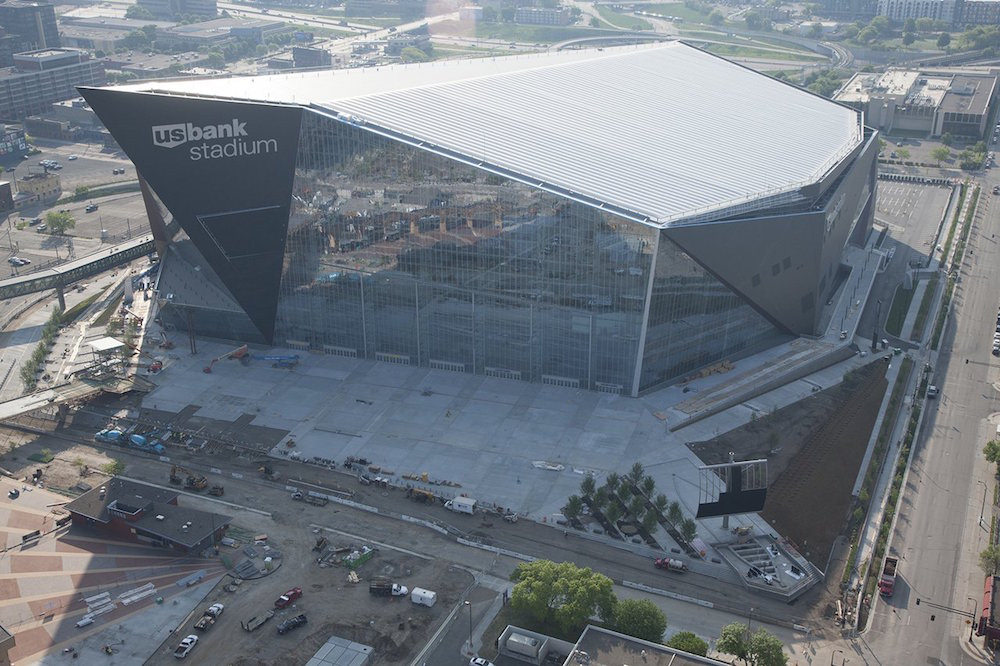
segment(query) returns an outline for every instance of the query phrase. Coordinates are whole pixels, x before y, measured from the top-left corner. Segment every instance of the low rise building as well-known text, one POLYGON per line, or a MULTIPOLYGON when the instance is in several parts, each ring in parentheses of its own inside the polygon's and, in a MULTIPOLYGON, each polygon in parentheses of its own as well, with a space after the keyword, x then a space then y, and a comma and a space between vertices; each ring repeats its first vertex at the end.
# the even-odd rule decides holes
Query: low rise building
POLYGON ((112 476, 106 483, 83 494, 65 506, 71 516, 73 525, 92 529, 105 535, 174 549, 185 554, 197 555, 219 543, 231 520, 228 516, 193 509, 178 505, 179 493, 173 490, 112 476))
POLYGON ((107 82, 103 63, 91 59, 86 52, 72 49, 47 49, 14 55, 14 67, 0 69, 0 120, 18 120, 47 109, 54 101, 69 99, 77 96, 76 85, 102 85, 107 82))
POLYGON ((518 7, 515 13, 515 23, 531 25, 568 25, 572 20, 570 13, 564 8, 524 7, 518 7))
POLYGON ((29 173, 17 179, 17 191, 23 195, 36 197, 40 201, 47 202, 58 199, 62 192, 61 187, 61 181, 58 175, 47 171, 41 172, 29 173))
POLYGON ((243 39, 259 42, 266 36, 282 32, 287 29, 284 22, 267 19, 245 19, 229 17, 176 26, 157 32, 157 43, 165 46, 182 45, 193 49, 218 45, 236 39, 243 39))
POLYGON ((292 56, 295 68, 331 67, 332 63, 332 57, 329 50, 295 46, 292 50, 292 56))
POLYGON ((926 133, 929 137, 939 136, 945 133, 982 139, 986 136, 989 114, 997 86, 997 76, 993 74, 918 71, 914 70, 891 69, 883 73, 857 73, 835 94, 834 99, 864 112, 866 124, 887 132, 897 130, 926 133))
POLYGON ((137 0, 137 4, 146 9, 155 17, 178 17, 191 15, 202 17, 214 17, 217 13, 217 0, 137 0))
POLYGON ((27 149, 27 142, 24 128, 19 126, 6 126, 0 125, 0 156, 13 153, 18 154, 23 154, 27 149))

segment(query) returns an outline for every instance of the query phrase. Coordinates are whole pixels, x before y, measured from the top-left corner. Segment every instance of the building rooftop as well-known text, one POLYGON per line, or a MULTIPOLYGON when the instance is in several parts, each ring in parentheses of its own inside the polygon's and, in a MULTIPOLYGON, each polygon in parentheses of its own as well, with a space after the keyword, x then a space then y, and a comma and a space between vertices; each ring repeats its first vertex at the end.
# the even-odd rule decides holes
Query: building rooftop
POLYGON ((997 77, 992 75, 977 76, 973 75, 957 75, 952 78, 951 84, 940 105, 942 110, 946 112, 982 114, 987 112, 991 97, 997 85, 997 77))
POLYGON ((567 657, 564 666, 578 666, 583 663, 593 666, 682 666, 723 666, 726 662, 687 653, 658 644, 634 638, 612 631, 588 625, 576 644, 574 652, 567 657), (587 653, 585 658, 579 653, 587 653))
POLYGON ((169 503, 177 500, 179 492, 118 477, 112 477, 103 486, 95 488, 80 496, 65 506, 68 511, 90 518, 98 522, 107 523, 112 519, 107 508, 113 504, 121 508, 144 509, 143 514, 139 519, 129 522, 145 531, 186 546, 194 546, 221 526, 230 523, 230 517, 222 515, 179 506, 169 503))
POLYGON ((987 109, 998 78, 994 75, 982 74, 923 73, 919 71, 890 69, 884 73, 856 73, 835 95, 834 100, 844 103, 868 103, 873 99, 896 97, 898 103, 908 106, 927 106, 947 112, 983 114, 987 109))
POLYGON ((373 648, 359 643, 335 636, 331 636, 324 645, 320 647, 312 658, 307 662, 305 666, 365 666, 368 662, 370 656, 373 652, 373 648))
POLYGON ((229 17, 231 18, 221 18, 189 24, 179 24, 165 31, 170 35, 207 38, 219 35, 229 35, 232 28, 252 29, 256 28, 265 29, 281 27, 284 22, 266 19, 246 19, 229 17))
POLYGON ((656 226, 696 217, 702 219, 763 208, 796 195, 799 188, 817 181, 863 142, 860 113, 677 41, 643 46, 567 51, 519 56, 263 76, 133 84, 119 89, 304 105, 359 126, 490 169, 507 176, 656 226))

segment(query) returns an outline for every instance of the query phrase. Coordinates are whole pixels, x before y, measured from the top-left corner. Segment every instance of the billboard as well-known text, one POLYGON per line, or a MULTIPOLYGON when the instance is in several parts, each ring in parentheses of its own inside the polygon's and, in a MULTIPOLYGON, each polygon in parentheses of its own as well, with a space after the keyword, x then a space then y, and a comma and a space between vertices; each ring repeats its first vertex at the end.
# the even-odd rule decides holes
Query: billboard
POLYGON ((80 88, 82 94, 142 175, 268 342, 272 341, 287 227, 301 115, 300 108, 156 94, 138 94, 110 89, 80 88))
POLYGON ((762 510, 766 499, 767 475, 766 459, 732 462, 700 467, 699 484, 699 505, 696 518, 705 518, 755 512, 762 510))

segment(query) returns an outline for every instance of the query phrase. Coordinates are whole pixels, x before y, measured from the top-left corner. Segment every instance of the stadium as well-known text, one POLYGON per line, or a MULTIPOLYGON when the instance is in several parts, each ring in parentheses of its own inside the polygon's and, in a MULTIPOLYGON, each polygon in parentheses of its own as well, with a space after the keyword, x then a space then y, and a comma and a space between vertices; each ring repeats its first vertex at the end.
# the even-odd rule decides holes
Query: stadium
POLYGON ((163 259, 158 286, 164 323, 202 336, 636 396, 714 363, 738 358, 792 339, 822 333, 824 305, 846 275, 841 259, 848 244, 863 246, 871 230, 875 198, 877 134, 864 126, 861 113, 679 42, 371 68, 136 84, 80 91, 139 170, 146 196, 158 198, 184 233, 168 244, 162 220, 150 219, 163 259))

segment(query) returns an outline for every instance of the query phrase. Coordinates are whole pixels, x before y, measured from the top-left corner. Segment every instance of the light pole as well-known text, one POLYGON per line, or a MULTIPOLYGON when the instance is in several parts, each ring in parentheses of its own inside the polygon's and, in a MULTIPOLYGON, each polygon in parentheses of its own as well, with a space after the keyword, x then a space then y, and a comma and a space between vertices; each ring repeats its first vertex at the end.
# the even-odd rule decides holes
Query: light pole
POLYGON ((470 601, 466 600, 463 604, 468 608, 469 614, 469 636, 468 643, 470 656, 473 652, 472 643, 472 609, 470 601))
POLYGON ((831 655, 831 659, 830 666, 834 666, 834 658, 837 653, 841 653, 842 656, 844 654, 843 650, 839 649, 835 649, 831 655))
POLYGON ((983 527, 983 522, 985 506, 985 501, 988 487, 981 479, 976 482, 984 486, 984 491, 979 522, 980 527, 983 527))
POLYGON ((973 606, 972 611, 970 618, 970 629, 969 642, 973 644, 973 635, 976 623, 976 609, 979 602, 973 597, 967 597, 967 599, 973 602, 973 606))

